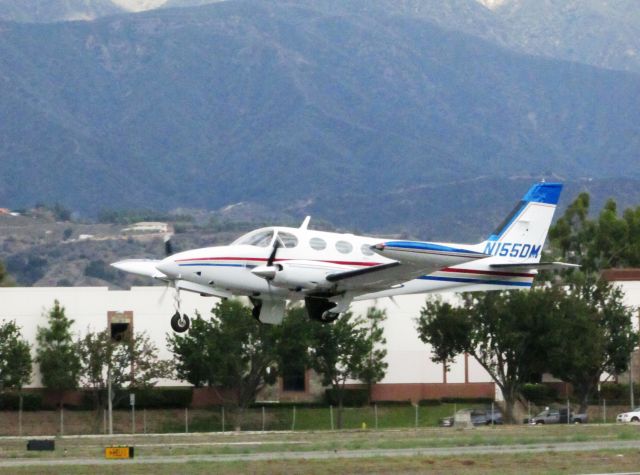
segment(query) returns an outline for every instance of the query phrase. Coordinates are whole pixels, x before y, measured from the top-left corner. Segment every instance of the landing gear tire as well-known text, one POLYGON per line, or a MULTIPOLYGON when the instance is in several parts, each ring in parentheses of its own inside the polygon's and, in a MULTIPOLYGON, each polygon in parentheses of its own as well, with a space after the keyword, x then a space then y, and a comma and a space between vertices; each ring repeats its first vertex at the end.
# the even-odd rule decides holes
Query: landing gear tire
POLYGON ((339 313, 331 312, 327 311, 322 314, 320 321, 323 323, 331 323, 335 321, 339 316, 339 313))
POLYGON ((172 316, 171 321, 171 326, 173 330, 177 333, 182 333, 188 330, 190 326, 190 321, 189 317, 185 314, 181 315, 178 311, 172 316))

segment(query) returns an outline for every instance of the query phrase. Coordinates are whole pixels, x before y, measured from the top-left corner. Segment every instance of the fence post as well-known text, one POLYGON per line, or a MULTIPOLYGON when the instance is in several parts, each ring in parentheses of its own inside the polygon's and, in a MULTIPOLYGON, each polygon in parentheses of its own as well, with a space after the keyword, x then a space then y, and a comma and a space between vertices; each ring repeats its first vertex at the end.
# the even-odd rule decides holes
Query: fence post
POLYGON ((264 433, 265 429, 265 406, 262 406, 262 430, 264 433))
POLYGON ((107 434, 107 410, 105 409, 103 409, 103 433, 106 434, 107 434))
POLYGON ((60 409, 60 434, 61 436, 64 435, 64 413, 63 404, 61 404, 60 409))
POLYGON ((377 404, 374 404, 374 411, 375 427, 376 431, 378 428, 378 415, 377 404))
POLYGON ((222 423, 222 431, 224 434, 225 430, 225 413, 224 406, 221 406, 221 411, 222 415, 221 419, 222 423))
POLYGON ((189 408, 185 407, 185 433, 187 433, 189 432, 188 421, 188 409, 189 408))
POLYGON ((571 417, 570 416, 570 403, 568 398, 567 401, 567 424, 570 424, 571 417))
POLYGON ((143 433, 145 434, 147 433, 146 424, 146 408, 144 408, 143 411, 143 433))
POLYGON ((18 426, 19 436, 22 436, 22 422, 23 402, 23 397, 22 393, 20 393, 19 398, 19 407, 18 422, 18 426))
POLYGON ((419 405, 420 404, 416 403, 415 408, 415 428, 417 431, 419 420, 419 405))
POLYGON ((293 413, 292 426, 291 430, 293 431, 295 430, 296 414, 296 407, 294 404, 293 409, 293 413))
POLYGON ((603 422, 606 423, 606 399, 603 399, 603 422))
POLYGON ((334 429, 333 410, 333 407, 334 406, 330 405, 330 427, 333 432, 334 429))
POLYGON ((491 425, 494 426, 495 426, 494 409, 494 403, 492 400, 491 407, 491 425))

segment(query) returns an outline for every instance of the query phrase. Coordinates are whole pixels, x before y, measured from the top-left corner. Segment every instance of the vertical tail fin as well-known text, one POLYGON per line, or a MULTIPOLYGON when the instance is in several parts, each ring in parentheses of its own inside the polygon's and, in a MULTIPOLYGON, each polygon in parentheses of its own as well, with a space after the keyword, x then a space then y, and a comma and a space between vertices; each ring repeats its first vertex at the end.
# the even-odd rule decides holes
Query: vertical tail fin
POLYGON ((533 185, 514 209, 482 245, 486 254, 505 258, 505 261, 514 262, 523 262, 531 263, 540 261, 541 253, 559 198, 563 185, 559 183, 543 183, 533 185))

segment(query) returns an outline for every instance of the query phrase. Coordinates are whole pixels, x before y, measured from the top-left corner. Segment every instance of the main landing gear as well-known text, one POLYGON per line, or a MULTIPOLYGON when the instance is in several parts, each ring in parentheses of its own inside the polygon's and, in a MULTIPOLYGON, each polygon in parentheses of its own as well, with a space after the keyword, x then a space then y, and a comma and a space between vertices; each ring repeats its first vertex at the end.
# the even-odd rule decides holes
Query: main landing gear
POLYGON ((310 319, 318 321, 322 323, 330 323, 336 320, 339 316, 339 312, 332 311, 337 305, 336 303, 324 298, 310 297, 305 298, 306 309, 310 319))
POLYGON ((180 290, 174 282, 175 293, 174 296, 174 303, 176 311, 171 318, 171 326, 174 332, 179 333, 184 333, 189 329, 190 325, 190 321, 189 317, 185 314, 181 314, 180 309, 180 305, 181 301, 180 296, 180 290))

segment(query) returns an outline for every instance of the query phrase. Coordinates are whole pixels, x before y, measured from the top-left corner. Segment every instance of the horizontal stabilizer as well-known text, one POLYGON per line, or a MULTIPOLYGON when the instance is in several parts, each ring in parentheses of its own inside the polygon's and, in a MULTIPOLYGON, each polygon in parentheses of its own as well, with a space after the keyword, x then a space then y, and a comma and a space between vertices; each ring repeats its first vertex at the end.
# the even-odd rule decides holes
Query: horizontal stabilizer
POLYGON ((559 262, 541 262, 537 263, 506 263, 502 264, 498 263, 489 265, 492 268, 514 270, 559 270, 566 269, 579 268, 581 265, 559 262))

